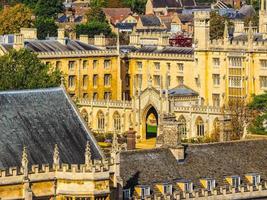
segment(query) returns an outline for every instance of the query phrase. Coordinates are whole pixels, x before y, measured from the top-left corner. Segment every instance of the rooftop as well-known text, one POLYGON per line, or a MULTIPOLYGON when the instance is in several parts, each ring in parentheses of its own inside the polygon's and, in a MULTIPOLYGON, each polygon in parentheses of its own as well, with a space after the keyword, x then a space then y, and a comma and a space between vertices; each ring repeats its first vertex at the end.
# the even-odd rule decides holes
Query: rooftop
POLYGON ((61 163, 76 164, 80 164, 84 163, 84 153, 87 140, 90 142, 91 150, 93 159, 102 159, 102 153, 91 133, 89 131, 63 88, 51 88, 49 89, 43 89, 0 92, 0 168, 5 168, 19 166, 21 165, 21 158, 23 146, 27 147, 29 165, 53 164, 53 152, 55 144, 58 145, 61 163))

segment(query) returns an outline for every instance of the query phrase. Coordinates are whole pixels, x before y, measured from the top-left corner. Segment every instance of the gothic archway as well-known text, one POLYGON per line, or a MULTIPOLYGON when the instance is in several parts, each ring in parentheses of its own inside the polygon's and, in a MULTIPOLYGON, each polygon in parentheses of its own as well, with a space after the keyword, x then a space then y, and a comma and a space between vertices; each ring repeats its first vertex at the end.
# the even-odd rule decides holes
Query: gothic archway
POLYGON ((157 111, 153 106, 149 106, 147 110, 148 111, 144 113, 145 115, 145 135, 146 139, 154 138, 157 137, 158 123, 158 115, 157 111))

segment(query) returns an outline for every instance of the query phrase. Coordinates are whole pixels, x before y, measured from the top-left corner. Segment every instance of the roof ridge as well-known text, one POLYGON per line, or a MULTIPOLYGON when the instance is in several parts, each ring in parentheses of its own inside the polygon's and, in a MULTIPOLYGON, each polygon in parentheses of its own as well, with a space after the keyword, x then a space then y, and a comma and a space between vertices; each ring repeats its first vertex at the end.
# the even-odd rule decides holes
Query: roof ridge
POLYGON ((215 145, 224 144, 239 143, 247 142, 256 141, 266 141, 267 139, 267 138, 256 138, 254 139, 250 139, 236 140, 230 141, 216 142, 208 143, 192 144, 185 143, 182 145, 187 145, 188 147, 201 146, 208 146, 215 145))
POLYGON ((63 92, 63 90, 60 86, 58 87, 43 88, 35 89, 26 89, 16 90, 12 90, 0 91, 0 95, 7 94, 13 94, 28 93, 46 92, 49 91, 58 91, 62 90, 63 92))

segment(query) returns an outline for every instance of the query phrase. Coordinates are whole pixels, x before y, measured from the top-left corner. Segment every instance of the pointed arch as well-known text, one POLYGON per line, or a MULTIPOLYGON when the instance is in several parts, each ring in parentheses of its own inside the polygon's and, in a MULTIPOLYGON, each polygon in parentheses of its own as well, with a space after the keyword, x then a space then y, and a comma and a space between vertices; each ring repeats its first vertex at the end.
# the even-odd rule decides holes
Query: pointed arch
POLYGON ((105 127, 105 116, 102 110, 99 110, 97 113, 97 126, 98 130, 103 131, 104 131, 105 127))
POLYGON ((203 117, 198 116, 196 119, 195 125, 196 127, 197 136, 204 136, 205 132, 205 128, 203 119, 201 118, 203 117))
POLYGON ((117 112, 119 111, 115 111, 113 114, 113 127, 114 131, 119 132, 121 131, 121 117, 119 113, 117 112))
POLYGON ((187 131, 186 120, 184 116, 182 115, 180 115, 178 119, 178 133, 182 138, 186 138, 187 136, 187 131))
POLYGON ((219 133, 220 129, 220 122, 218 118, 219 117, 216 117, 213 122, 213 127, 214 133, 219 133))
POLYGON ((89 116, 87 111, 84 107, 84 109, 82 109, 81 114, 82 117, 87 124, 89 120, 89 116))

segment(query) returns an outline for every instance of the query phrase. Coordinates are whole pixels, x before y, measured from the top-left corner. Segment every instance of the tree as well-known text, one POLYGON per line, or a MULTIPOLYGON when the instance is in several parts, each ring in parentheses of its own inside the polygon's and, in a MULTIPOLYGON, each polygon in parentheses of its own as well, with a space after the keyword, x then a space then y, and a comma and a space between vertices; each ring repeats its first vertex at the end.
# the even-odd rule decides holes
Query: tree
POLYGON ((25 49, 18 50, 20 51, 13 50, 3 56, 0 57, 0 90, 28 89, 39 88, 44 88, 57 86, 60 84, 61 74, 58 70, 51 70, 50 65, 44 64, 38 59, 36 54, 31 53, 30 51, 25 49))
POLYGON ((14 6, 12 6, 1 11, 0 12, 0 25, 1 23, 0 30, 0 35, 14 33, 18 33, 22 27, 31 27, 32 25, 32 12, 29 8, 22 4, 18 4, 14 6))
POLYGON ((105 14, 102 9, 102 7, 95 6, 97 7, 91 7, 91 9, 87 12, 89 13, 86 13, 87 20, 90 24, 91 21, 106 22, 107 22, 105 14))
POLYGON ((55 23, 54 19, 53 18, 39 17, 38 17, 34 23, 35 28, 37 28, 37 35, 38 39, 44 39, 48 36, 57 36, 57 31, 58 27, 55 23))
POLYGON ((228 26, 232 26, 234 24, 225 17, 221 16, 217 13, 215 12, 211 12, 210 15, 210 38, 211 40, 216 39, 224 38, 223 37, 225 27, 225 23, 226 21, 228 22, 228 26))
POLYGON ((76 26, 76 33, 78 36, 82 34, 88 35, 90 37, 94 37, 94 35, 98 35, 102 33, 103 34, 106 36, 113 36, 113 34, 111 28, 108 23, 104 22, 92 21, 86 24, 81 24, 76 26))
POLYGON ((146 0, 124 0, 124 4, 129 7, 130 7, 133 12, 140 14, 144 14, 145 12, 146 0))
POLYGON ((249 105, 250 110, 252 110, 254 114, 254 117, 252 121, 249 126, 249 131, 255 134, 267 135, 267 113, 267 93, 265 93, 260 95, 254 96, 253 100, 249 105))
POLYGON ((36 16, 41 17, 49 17, 47 18, 55 17, 58 15, 56 14, 63 12, 63 5, 61 0, 38 0, 36 4, 34 9, 36 16))

